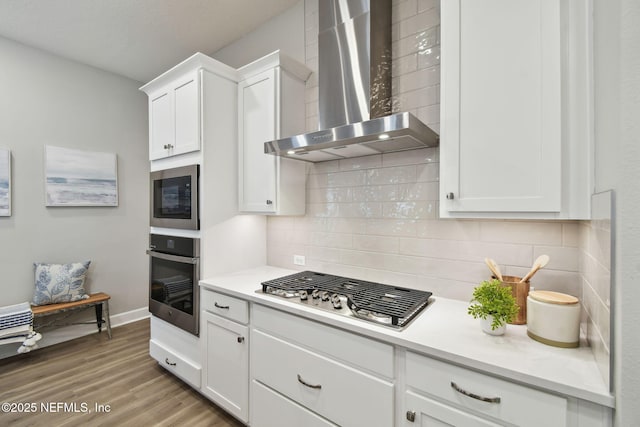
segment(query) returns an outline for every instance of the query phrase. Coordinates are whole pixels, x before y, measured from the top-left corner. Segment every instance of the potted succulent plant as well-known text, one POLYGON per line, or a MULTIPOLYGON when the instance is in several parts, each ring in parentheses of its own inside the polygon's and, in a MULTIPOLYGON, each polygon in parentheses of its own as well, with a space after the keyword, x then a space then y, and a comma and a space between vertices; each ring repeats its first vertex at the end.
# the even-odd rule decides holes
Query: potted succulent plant
POLYGON ((482 321, 482 330, 487 333, 493 335, 503 335, 506 328, 506 323, 510 322, 518 313, 519 308, 512 294, 511 288, 507 286, 503 286, 499 280, 495 280, 484 281, 474 289, 472 303, 468 309, 468 313, 475 318, 480 318, 482 321))

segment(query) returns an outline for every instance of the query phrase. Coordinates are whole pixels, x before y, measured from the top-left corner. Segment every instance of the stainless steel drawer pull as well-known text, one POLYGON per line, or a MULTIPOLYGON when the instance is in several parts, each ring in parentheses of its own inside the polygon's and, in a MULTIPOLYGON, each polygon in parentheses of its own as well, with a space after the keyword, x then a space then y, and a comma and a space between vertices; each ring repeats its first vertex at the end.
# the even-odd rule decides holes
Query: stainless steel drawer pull
POLYGON ((310 388, 316 389, 320 389, 323 387, 320 385, 313 385, 308 383, 304 381, 300 375, 301 374, 297 374, 297 378, 300 383, 310 388))
POLYGON ((498 403, 502 402, 500 397, 495 397, 491 398, 485 397, 472 393, 460 388, 455 382, 451 382, 451 387, 458 392, 462 394, 471 398, 485 402, 492 403, 498 403))
POLYGON ((169 365, 170 366, 175 366, 178 364, 176 363, 169 362, 168 358, 165 358, 165 363, 169 365))
POLYGON ((220 305, 216 302, 214 302, 214 306, 217 308, 222 309, 228 309, 231 307, 227 306, 222 306, 220 305))

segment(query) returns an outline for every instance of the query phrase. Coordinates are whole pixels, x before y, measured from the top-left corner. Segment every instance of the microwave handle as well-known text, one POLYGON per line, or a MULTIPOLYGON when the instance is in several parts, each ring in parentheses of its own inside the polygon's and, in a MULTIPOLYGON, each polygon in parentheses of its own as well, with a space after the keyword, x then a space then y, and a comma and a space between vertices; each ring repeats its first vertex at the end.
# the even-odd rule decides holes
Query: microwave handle
POLYGON ((168 254, 163 253, 151 250, 147 250, 146 253, 153 257, 176 262, 193 264, 197 264, 199 260, 198 258, 180 256, 168 254))

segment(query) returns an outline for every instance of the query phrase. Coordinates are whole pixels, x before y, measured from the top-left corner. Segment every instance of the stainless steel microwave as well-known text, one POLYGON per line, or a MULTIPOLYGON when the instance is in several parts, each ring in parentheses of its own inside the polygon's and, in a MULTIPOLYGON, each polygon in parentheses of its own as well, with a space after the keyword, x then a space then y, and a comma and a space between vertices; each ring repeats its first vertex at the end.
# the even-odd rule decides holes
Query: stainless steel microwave
POLYGON ((199 230, 198 186, 199 174, 199 164, 151 172, 151 206, 150 225, 158 227, 199 230))

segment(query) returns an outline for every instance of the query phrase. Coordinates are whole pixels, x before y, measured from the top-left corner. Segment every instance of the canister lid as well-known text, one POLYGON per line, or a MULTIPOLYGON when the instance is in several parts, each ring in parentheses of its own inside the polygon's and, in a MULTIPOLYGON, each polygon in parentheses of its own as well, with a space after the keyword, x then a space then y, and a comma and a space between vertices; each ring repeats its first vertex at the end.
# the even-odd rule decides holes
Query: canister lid
POLYGON ((532 291, 528 294, 531 298, 538 301, 552 304, 567 305, 577 304, 579 302, 578 298, 567 294, 551 291, 545 291, 541 290, 539 291, 532 291))

